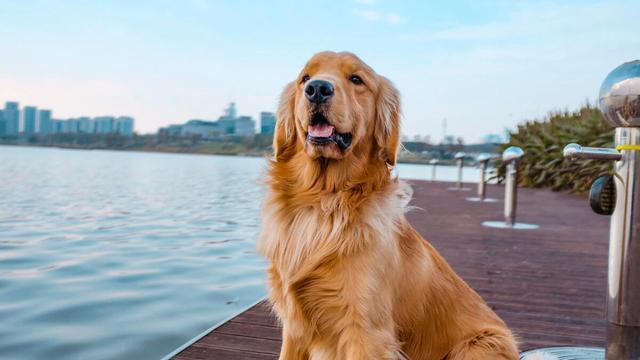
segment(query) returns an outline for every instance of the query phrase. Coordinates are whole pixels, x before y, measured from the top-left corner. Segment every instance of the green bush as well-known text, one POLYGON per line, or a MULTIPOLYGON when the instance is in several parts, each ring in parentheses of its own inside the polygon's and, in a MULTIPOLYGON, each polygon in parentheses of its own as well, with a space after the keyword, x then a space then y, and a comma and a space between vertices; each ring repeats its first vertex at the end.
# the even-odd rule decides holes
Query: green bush
MULTIPOLYGON (((517 132, 510 134, 510 140, 507 144, 503 145, 503 149, 509 146, 519 146, 524 150, 525 154, 520 166, 519 185, 527 187, 545 187, 557 191, 566 190, 577 193, 584 193, 588 191, 593 180, 603 174, 610 173, 612 168, 612 162, 608 161, 587 160, 571 161, 563 158, 562 150, 566 144, 574 142, 583 146, 594 147, 614 147, 614 129, 607 123, 599 109, 592 107, 588 104, 575 112, 558 112, 550 114, 548 120, 539 120, 529 121, 518 126, 517 132)), ((505 171, 505 165, 499 160, 496 166, 498 170, 497 175, 499 180, 503 179, 505 171)))

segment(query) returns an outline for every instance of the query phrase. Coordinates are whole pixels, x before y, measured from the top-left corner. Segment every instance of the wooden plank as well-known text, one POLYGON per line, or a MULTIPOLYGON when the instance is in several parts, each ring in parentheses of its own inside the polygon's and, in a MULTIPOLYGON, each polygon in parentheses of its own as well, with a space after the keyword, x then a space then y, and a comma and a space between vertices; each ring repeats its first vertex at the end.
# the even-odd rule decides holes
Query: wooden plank
POLYGON ((274 354, 270 354, 249 352, 243 352, 235 350, 223 349, 217 349, 213 350, 210 348, 204 348, 197 345, 193 345, 173 358, 177 360, 268 360, 277 358, 274 354))
POLYGON ((236 350, 244 352, 255 352, 277 354, 280 349, 280 341, 277 340, 263 339, 251 335, 254 335, 248 332, 241 335, 231 335, 214 331, 200 341, 196 342, 197 346, 204 348, 209 348, 214 350, 221 349, 236 350))
MULTIPOLYGON (((466 280, 508 324, 520 340, 521 350, 545 346, 573 345, 604 346, 605 318, 604 312, 608 242, 608 218, 592 214, 584 197, 535 189, 519 189, 518 221, 540 224, 541 228, 535 231, 522 231, 486 228, 479 225, 483 220, 500 220, 502 216, 502 203, 472 203, 465 200, 472 192, 446 192, 451 183, 413 181, 414 198, 411 204, 419 208, 407 214, 408 219, 420 233, 438 249, 460 276, 466 280)), ((281 338, 279 323, 266 303, 260 303, 210 333, 176 356, 177 359, 277 359, 281 338)), ((488 186, 488 197, 502 198, 502 187, 488 186)))

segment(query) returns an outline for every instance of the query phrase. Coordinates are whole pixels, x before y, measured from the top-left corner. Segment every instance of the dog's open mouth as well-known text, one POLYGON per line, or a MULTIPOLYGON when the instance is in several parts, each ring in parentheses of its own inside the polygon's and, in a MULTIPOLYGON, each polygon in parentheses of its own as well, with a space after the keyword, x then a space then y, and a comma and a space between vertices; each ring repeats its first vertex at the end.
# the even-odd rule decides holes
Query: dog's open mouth
POLYGON ((337 144, 340 149, 344 151, 351 145, 352 139, 352 133, 338 133, 333 125, 330 124, 326 117, 319 112, 317 112, 312 115, 311 123, 308 127, 307 132, 307 141, 317 146, 327 145, 333 143, 337 144))

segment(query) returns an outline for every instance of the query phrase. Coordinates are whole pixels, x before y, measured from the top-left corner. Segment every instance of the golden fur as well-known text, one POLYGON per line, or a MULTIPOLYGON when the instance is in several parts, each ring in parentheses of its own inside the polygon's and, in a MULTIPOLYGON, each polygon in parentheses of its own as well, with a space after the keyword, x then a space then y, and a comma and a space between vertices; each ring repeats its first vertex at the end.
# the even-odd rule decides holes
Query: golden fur
POLYGON ((387 79, 377 74, 353 54, 325 52, 314 55, 296 80, 286 86, 279 106, 274 143, 275 156, 269 168, 269 189, 263 208, 263 227, 258 249, 269 261, 268 276, 271 302, 283 325, 283 343, 279 359, 427 359, 431 360, 518 359, 518 350, 513 336, 505 324, 463 280, 458 277, 439 253, 413 229, 404 216, 410 196, 410 188, 390 175, 400 143, 400 101, 398 92, 387 79), (336 131, 352 133, 354 140, 345 151, 334 144, 319 146, 306 142, 306 132, 311 120, 311 107, 303 92, 307 79, 322 79, 332 82, 336 95, 322 108, 336 131), (358 75, 365 84, 350 82, 352 74, 358 75))

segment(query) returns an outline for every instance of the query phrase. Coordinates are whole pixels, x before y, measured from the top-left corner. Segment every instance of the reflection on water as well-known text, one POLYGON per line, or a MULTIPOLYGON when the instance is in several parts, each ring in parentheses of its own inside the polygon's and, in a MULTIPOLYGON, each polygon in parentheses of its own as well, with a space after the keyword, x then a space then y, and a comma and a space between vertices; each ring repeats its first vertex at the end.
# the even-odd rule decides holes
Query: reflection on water
MULTIPOLYGON (((265 262, 253 253, 258 230, 264 160, 259 158, 49 149, 0 146, 0 320, 0 358, 55 359, 83 358, 88 359, 156 359, 166 354, 219 321, 241 310, 265 294, 263 271, 265 262)), ((402 178, 430 178, 430 166, 402 164, 398 169, 402 178)), ((439 167, 438 178, 452 180, 457 176, 454 168, 439 167)), ((474 169, 465 169, 465 178, 473 181, 478 174, 474 169)))
POLYGON ((155 359, 168 353, 195 335, 253 302, 264 294, 263 275, 264 262, 253 253, 258 227, 261 190, 259 184, 264 162, 260 159, 162 154, 0 147, 0 320, 0 358, 71 358, 104 359, 108 358, 155 359))

